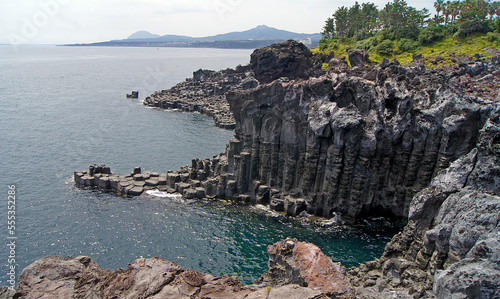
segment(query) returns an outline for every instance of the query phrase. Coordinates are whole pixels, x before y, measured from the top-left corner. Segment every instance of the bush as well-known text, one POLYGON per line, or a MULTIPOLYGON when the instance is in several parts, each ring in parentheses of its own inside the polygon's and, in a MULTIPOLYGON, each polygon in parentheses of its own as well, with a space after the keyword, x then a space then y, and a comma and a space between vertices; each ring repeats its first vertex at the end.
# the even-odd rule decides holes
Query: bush
POLYGON ((378 43, 378 42, 377 38, 373 37, 372 37, 370 38, 369 38, 359 41, 355 44, 355 48, 358 49, 363 49, 367 51, 368 51, 371 49, 376 47, 378 43))
POLYGON ((491 32, 488 32, 487 35, 487 40, 490 42, 499 42, 500 40, 500 34, 491 32))
POLYGON ((415 50, 419 47, 419 43, 417 41, 410 39, 404 38, 398 41, 398 47, 401 51, 406 52, 415 52, 415 50))
POLYGON ((434 26, 430 27, 427 27, 421 30, 418 37, 418 41, 421 45, 425 45, 441 39, 445 37, 445 34, 443 28, 439 26, 434 26))
POLYGON ((335 39, 326 39, 324 38, 320 40, 319 44, 319 48, 321 51, 334 50, 338 48, 337 40, 335 39))
POLYGON ((500 18, 497 18, 494 25, 495 25, 495 28, 498 33, 500 33, 500 18))
POLYGON ((489 32, 494 31, 494 30, 491 24, 486 20, 472 19, 474 20, 468 20, 464 21, 459 25, 459 29, 458 30, 454 35, 454 37, 466 37, 474 33, 485 33, 489 32))
POLYGON ((377 39, 378 43, 380 43, 384 40, 393 40, 394 38, 394 30, 391 28, 388 28, 380 30, 376 33, 375 38, 377 39))
POLYGON ((410 26, 412 27, 404 27, 398 35, 399 38, 409 39, 416 40, 418 39, 419 34, 421 30, 419 27, 415 26, 410 26))
POLYGON ((394 44, 392 41, 388 40, 383 40, 382 42, 377 45, 375 49, 378 54, 385 56, 391 56, 393 53, 394 44))

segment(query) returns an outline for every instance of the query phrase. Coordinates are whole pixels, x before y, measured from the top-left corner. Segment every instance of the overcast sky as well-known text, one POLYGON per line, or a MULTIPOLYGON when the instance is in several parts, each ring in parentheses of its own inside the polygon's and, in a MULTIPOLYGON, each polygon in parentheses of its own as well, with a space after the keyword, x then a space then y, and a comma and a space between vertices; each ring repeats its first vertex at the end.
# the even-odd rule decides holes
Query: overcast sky
MULTIPOLYGON (((340 6, 351 6, 355 1, 342 0, 336 1, 326 0, 162 0, 0 0, 0 43, 33 44, 84 43, 126 38, 135 31, 144 30, 161 35, 170 34, 186 35, 197 37, 213 35, 235 31, 244 31, 263 24, 280 29, 303 33, 313 33, 320 32, 326 19, 340 6)), ((433 1, 427 0, 420 1, 408 0, 408 4, 420 9, 427 6, 433 13, 433 1)), ((380 9, 388 1, 365 1, 376 3, 380 9)))

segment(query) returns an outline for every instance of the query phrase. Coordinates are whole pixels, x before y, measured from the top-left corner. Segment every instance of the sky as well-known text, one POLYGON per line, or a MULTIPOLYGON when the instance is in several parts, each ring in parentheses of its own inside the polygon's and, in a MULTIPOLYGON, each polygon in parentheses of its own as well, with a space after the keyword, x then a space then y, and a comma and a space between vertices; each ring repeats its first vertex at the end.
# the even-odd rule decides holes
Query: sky
MULTIPOLYGON (((143 30, 160 35, 173 34, 197 37, 207 36, 236 31, 243 31, 262 25, 300 33, 317 33, 321 31, 326 19, 340 6, 353 6, 354 0, 229 0, 0 0, 0 44, 46 44, 87 43, 126 38, 136 31, 143 30)), ((419 9, 426 7, 432 12, 433 0, 407 0, 408 4, 419 9)), ((387 0, 358 1, 375 3, 381 9, 387 0)))

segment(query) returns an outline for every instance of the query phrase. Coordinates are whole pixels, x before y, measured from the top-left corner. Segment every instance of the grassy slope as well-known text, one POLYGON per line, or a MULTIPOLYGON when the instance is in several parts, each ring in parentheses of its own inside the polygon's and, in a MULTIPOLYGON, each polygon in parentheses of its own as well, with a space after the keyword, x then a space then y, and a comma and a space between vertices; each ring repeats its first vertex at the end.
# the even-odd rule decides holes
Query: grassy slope
MULTIPOLYGON (((499 54, 500 41, 489 42, 486 34, 475 34, 465 38, 455 38, 449 37, 425 46, 421 46, 414 51, 417 52, 422 53, 429 66, 440 66, 452 64, 452 57, 450 52, 454 52, 457 56, 462 55, 470 57, 476 54, 480 54, 487 58, 490 58, 495 55, 499 54), (444 60, 435 65, 429 62, 438 56, 441 56, 444 60), (485 51, 490 48, 494 48, 494 51, 485 51)), ((405 65, 411 63, 413 53, 404 52, 391 56, 382 56, 378 54, 373 50, 369 50, 370 60, 375 63, 380 63, 384 57, 390 60, 396 58, 401 64, 405 65)), ((334 52, 337 57, 347 59, 347 52, 354 45, 343 43, 338 45, 334 52)), ((316 48, 312 51, 316 53, 320 52, 319 48, 316 48)), ((396 48, 396 53, 399 51, 396 48)))

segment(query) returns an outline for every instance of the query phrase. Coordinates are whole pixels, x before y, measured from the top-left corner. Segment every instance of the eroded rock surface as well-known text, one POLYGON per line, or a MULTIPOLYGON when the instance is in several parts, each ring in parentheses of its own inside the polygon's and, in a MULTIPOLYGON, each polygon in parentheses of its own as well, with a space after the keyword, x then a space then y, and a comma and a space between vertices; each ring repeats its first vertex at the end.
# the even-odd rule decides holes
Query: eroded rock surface
MULTIPOLYGON (((346 289, 345 278, 342 273, 334 274, 337 268, 315 245, 294 240, 296 247, 295 252, 298 272, 294 281, 269 287, 243 286, 237 278, 225 275, 218 277, 192 270, 184 270, 177 264, 157 257, 151 258, 140 258, 129 264, 126 270, 120 269, 113 271, 101 268, 96 262, 86 256, 80 256, 75 258, 50 256, 36 261, 23 270, 16 290, 9 292, 7 287, 0 288, 0 298, 135 298, 211 298, 215 299, 252 298, 264 298, 313 299, 328 298, 325 294, 344 293, 346 289), (322 274, 326 278, 336 277, 336 282, 324 282, 322 274), (314 255, 313 262, 308 262, 310 254, 314 255)), ((286 258, 283 252, 275 252, 272 258, 286 258)), ((275 244, 277 249, 281 244, 275 244)))
POLYGON ((432 181, 429 187, 423 190, 414 197, 410 205, 408 223, 402 232, 395 236, 387 245, 382 257, 359 268, 351 270, 352 281, 359 293, 371 298, 383 298, 381 291, 395 291, 409 298, 500 298, 500 226, 500 192, 498 183, 500 179, 500 158, 496 152, 496 143, 500 135, 500 124, 497 117, 498 109, 483 127, 476 147, 438 174, 432 181))
POLYGON ((295 239, 288 239, 268 246, 269 262, 269 272, 263 274, 257 281, 258 285, 281 286, 291 284, 296 284, 320 291, 330 296, 333 296, 345 294, 350 290, 345 268, 339 263, 335 263, 328 257, 314 244, 299 241, 295 239))
POLYGON ((306 78, 310 77, 314 72, 312 58, 313 56, 309 49, 303 44, 292 40, 272 45, 270 46, 255 50, 251 56, 250 66, 254 74, 256 79, 263 83, 269 83, 279 78, 284 77, 291 79, 306 78))
POLYGON ((234 129, 235 123, 225 96, 228 91, 234 89, 248 89, 255 88, 259 83, 251 74, 248 67, 239 66, 235 69, 230 69, 222 70, 217 72, 208 70, 198 70, 193 73, 193 77, 182 82, 167 90, 158 91, 145 99, 143 103, 148 106, 164 109, 177 109, 188 112, 199 112, 213 118, 216 126, 227 129, 234 129))

